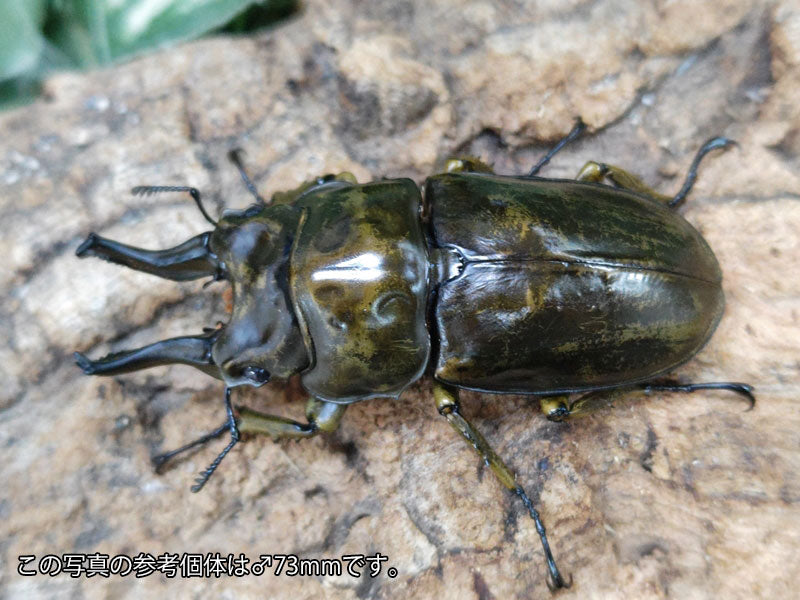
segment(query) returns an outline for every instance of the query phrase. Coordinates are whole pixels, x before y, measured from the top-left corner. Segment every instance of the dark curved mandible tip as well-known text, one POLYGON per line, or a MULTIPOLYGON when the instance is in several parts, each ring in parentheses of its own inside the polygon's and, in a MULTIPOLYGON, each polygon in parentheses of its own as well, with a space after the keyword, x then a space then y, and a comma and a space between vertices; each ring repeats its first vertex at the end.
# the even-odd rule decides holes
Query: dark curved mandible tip
POLYGON ((75 252, 76 256, 80 258, 87 256, 92 256, 91 252, 94 248, 96 244, 98 237, 96 233, 90 232, 87 237, 78 247, 75 252))
POLYGON ((79 352, 74 352, 73 357, 76 363, 86 375, 92 375, 96 373, 95 363, 79 352))

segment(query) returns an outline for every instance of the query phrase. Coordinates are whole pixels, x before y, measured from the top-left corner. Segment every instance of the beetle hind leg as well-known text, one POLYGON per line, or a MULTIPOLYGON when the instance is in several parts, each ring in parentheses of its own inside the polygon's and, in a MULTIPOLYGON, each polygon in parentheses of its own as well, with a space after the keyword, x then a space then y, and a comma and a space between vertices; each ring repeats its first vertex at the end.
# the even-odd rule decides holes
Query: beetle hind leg
POLYGON ((640 193, 655 199, 662 203, 667 204, 671 203, 672 197, 660 193, 656 191, 643 182, 640 178, 618 167, 593 161, 588 161, 581 169, 576 178, 578 181, 598 183, 602 183, 607 180, 620 188, 629 190, 640 193))
POLYGON ((615 401, 624 397, 629 399, 635 395, 649 395, 654 392, 671 392, 690 393, 703 390, 725 390, 739 394, 748 401, 750 411, 755 405, 756 399, 752 392, 753 388, 747 384, 732 382, 715 382, 682 384, 672 381, 652 381, 631 386, 590 392, 582 395, 570 403, 567 395, 552 396, 542 398, 540 402, 542 411, 550 421, 563 421, 573 417, 585 416, 599 409, 611 406, 615 401))
POLYGON ((437 409, 448 421, 451 425, 475 450, 503 485, 521 499, 534 522, 542 544, 549 573, 548 587, 552 590, 571 586, 571 582, 566 582, 559 572, 551 551, 544 526, 538 513, 524 490, 516 481, 515 475, 495 452, 481 434, 474 428, 472 424, 461 415, 457 390, 437 383, 434 387, 434 397, 437 409))
POLYGON ((494 172, 490 165, 475 157, 469 156, 456 156, 446 160, 443 168, 443 172, 448 173, 486 173, 493 174, 494 172))
POLYGON ((736 141, 723 137, 715 137, 706 141, 696 154, 691 164, 685 180, 679 192, 674 196, 670 196, 659 193, 645 183, 638 177, 623 169, 609 164, 592 161, 587 162, 579 172, 576 178, 579 181, 601 183, 607 180, 619 188, 626 189, 646 195, 672 208, 676 207, 683 202, 695 183, 700 162, 710 151, 737 145, 736 141))

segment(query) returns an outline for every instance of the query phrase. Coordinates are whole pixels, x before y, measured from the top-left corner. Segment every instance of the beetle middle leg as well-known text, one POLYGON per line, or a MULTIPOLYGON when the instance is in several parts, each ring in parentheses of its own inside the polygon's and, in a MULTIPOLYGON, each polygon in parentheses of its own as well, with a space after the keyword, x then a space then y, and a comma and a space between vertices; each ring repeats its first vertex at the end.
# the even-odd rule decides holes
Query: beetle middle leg
POLYGON ((541 398, 540 402, 543 413, 552 421, 563 421, 569 418, 587 415, 597 410, 612 405, 615 401, 624 397, 629 398, 636 394, 645 395, 659 391, 689 393, 702 390, 711 390, 720 389, 734 392, 746 398, 750 405, 749 410, 755 406, 755 399, 750 385, 732 382, 718 382, 682 384, 672 381, 652 381, 631 386, 602 390, 593 391, 582 395, 570 403, 567 395, 550 396, 541 398))
MULTIPOLYGON (((580 136, 585 131, 586 125, 579 116, 575 122, 575 124, 568 134, 563 138, 540 159, 531 169, 526 176, 529 177, 535 177, 540 170, 549 163, 552 158, 568 144, 580 136)), ((492 167, 486 163, 474 157, 468 156, 458 156, 447 160, 444 167, 444 172, 467 173, 494 173, 492 167)))
POLYGON ((579 181, 593 182, 600 183, 606 180, 621 188, 637 192, 653 198, 673 208, 683 202, 696 181, 698 167, 704 156, 714 149, 723 149, 738 143, 726 137, 715 137, 706 141, 696 154, 693 160, 681 189, 675 196, 670 196, 659 193, 647 185, 638 177, 618 167, 604 163, 592 161, 587 162, 579 172, 576 178, 579 181))
POLYGON ((434 398, 438 412, 445 417, 451 425, 475 450, 492 470, 501 483, 508 489, 519 496, 533 519, 542 544, 551 580, 548 580, 548 587, 555 589, 565 587, 569 587, 570 583, 565 582, 556 565, 546 535, 545 528, 538 513, 524 490, 517 482, 514 474, 494 451, 479 431, 475 429, 471 423, 461 415, 457 389, 434 383, 434 398))

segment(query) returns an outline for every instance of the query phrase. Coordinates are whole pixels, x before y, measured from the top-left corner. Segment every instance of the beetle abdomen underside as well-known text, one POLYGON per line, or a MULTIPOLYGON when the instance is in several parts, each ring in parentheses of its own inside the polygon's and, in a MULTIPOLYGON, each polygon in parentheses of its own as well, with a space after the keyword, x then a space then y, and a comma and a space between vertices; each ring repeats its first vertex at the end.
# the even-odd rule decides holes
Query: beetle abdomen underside
POLYGON ((716 259, 698 232, 678 214, 648 198, 602 186, 567 182, 504 179, 482 175, 448 175, 430 178, 425 195, 431 211, 431 234, 436 244, 456 249, 465 258, 463 272, 440 286, 435 314, 439 344, 435 374, 438 380, 487 392, 554 393, 616 386, 653 377, 691 358, 708 339, 720 318, 724 302, 716 259))

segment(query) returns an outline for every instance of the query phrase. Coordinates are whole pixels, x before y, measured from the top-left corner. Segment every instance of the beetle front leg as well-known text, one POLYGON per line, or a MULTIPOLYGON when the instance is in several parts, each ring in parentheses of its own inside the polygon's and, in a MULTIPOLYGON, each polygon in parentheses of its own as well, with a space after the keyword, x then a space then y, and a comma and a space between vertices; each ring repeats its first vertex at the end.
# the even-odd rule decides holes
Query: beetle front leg
POLYGON ((243 407, 237 409, 239 417, 236 422, 241 433, 253 433, 270 435, 275 441, 282 438, 290 438, 299 439, 312 437, 321 432, 332 432, 336 430, 348 405, 323 401, 313 397, 308 400, 306 407, 306 413, 307 423, 302 423, 282 417, 274 415, 265 414, 243 407))
POLYGON ((193 493, 200 490, 225 456, 238 441, 241 433, 257 433, 270 435, 273 439, 288 438, 300 439, 313 437, 321 432, 332 432, 337 429, 347 405, 331 403, 311 397, 306 406, 307 423, 302 423, 278 416, 265 414, 243 407, 237 407, 239 418, 234 418, 230 402, 230 388, 226 388, 225 400, 228 419, 218 428, 175 450, 151 458, 157 472, 169 461, 176 456, 218 437, 229 431, 231 432, 231 441, 206 470, 202 473, 192 488, 193 493))
POLYGON ((548 588, 553 589, 568 587, 571 583, 565 582, 556 565, 546 535, 545 528, 538 513, 524 490, 517 482, 514 474, 494 451, 482 435, 474 428, 472 424, 461 415, 457 390, 435 382, 434 387, 434 397, 437 409, 448 421, 451 425, 475 450, 503 485, 520 497, 535 523, 543 548, 549 572, 552 582, 548 581, 548 588))
POLYGON ((750 404, 749 411, 755 406, 755 399, 750 385, 733 382, 715 382, 682 384, 672 381, 652 381, 631 386, 590 392, 582 395, 570 403, 567 395, 545 397, 540 400, 541 410, 550 421, 563 421, 569 418, 584 416, 603 408, 610 406, 617 400, 623 397, 628 399, 636 395, 647 395, 658 391, 688 393, 704 390, 725 390, 734 392, 744 397, 750 404))

